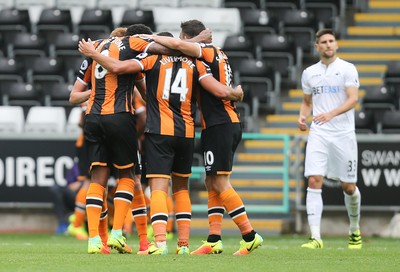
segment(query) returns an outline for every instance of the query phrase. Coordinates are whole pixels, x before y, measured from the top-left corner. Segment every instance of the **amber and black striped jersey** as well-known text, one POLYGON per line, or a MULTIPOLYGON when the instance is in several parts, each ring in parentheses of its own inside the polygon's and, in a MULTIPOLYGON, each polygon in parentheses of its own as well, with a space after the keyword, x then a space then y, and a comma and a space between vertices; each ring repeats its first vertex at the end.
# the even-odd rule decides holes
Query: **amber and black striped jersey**
POLYGON ((143 52, 137 59, 146 75, 146 87, 147 91, 146 96, 146 105, 147 115, 145 132, 149 133, 190 138, 194 138, 194 120, 196 109, 196 96, 194 95, 200 87, 199 80, 206 76, 211 76, 211 72, 207 66, 202 62, 193 57, 181 56, 151 55, 143 52))
MULTIPOLYGON (((133 74, 125 74, 117 75, 108 71, 95 61, 90 58, 86 58, 83 62, 80 68, 78 79, 85 84, 91 84, 92 90, 88 103, 87 114, 112 114, 120 112, 134 112, 132 107, 133 95, 133 86, 135 78, 133 74)), ((150 40, 142 39, 138 37, 131 36, 129 37, 112 37, 99 42, 96 46, 96 50, 107 56, 120 60, 125 60, 135 58, 138 54, 146 51, 151 42, 150 40)))
MULTIPOLYGON (((227 100, 222 100, 209 92, 202 89, 198 98, 198 102, 201 112, 201 116, 202 128, 204 129, 214 125, 230 123, 236 123, 240 122, 235 106, 233 101, 227 100)), ((201 54, 200 59, 206 63, 210 68, 213 75, 219 82, 227 86, 231 86, 233 77, 231 68, 229 64, 228 59, 224 52, 219 48, 216 47, 211 44, 207 44, 199 43, 201 50, 201 54)))

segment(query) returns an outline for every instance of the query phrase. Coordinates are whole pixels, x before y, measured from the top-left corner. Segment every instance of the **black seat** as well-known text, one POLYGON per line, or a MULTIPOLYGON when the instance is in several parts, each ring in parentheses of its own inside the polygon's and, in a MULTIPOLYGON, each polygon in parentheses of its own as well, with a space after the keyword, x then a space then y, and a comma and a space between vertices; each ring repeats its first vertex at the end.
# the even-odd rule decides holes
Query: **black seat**
POLYGON ((42 35, 46 37, 51 36, 54 32, 59 33, 67 33, 73 31, 73 25, 72 21, 71 12, 69 9, 47 8, 48 9, 43 9, 41 13, 38 21, 36 27, 37 33, 42 35))
POLYGON ((17 63, 15 59, 5 58, 7 57, 1 57, 0 60, 0 82, 15 81, 19 82, 23 82, 26 74, 25 73, 23 65, 20 64, 22 63, 17 63))
POLYGON ((124 11, 120 25, 126 27, 130 25, 137 24, 142 24, 146 25, 152 29, 154 32, 155 30, 155 24, 154 19, 153 12, 154 11, 150 10, 132 9, 128 9, 124 11))
POLYGON ((383 114, 382 126, 382 130, 381 132, 385 134, 400 134, 400 111, 398 110, 394 111, 385 111, 383 114))
POLYGON ((267 33, 276 33, 279 31, 278 27, 278 23, 276 19, 271 12, 265 10, 259 9, 240 9, 240 15, 243 25, 243 31, 250 36, 254 37, 260 34, 267 33))
POLYGON ((36 88, 43 94, 45 98, 44 103, 45 106, 61 106, 68 107, 72 106, 69 102, 69 98, 73 85, 69 83, 63 82, 48 82, 50 83, 43 84, 39 86, 36 85, 36 88))
POLYGON ((4 9, 0 10, 0 31, 9 31, 26 32, 30 32, 31 30, 31 23, 30 16, 28 10, 24 9, 16 9, 12 8, 10 9, 4 9))
POLYGON ((312 1, 306 0, 305 5, 305 9, 311 12, 315 15, 317 22, 319 22, 319 28, 332 28, 336 30, 337 30, 337 22, 339 14, 336 5, 327 1, 312 1))
POLYGON ((376 125, 374 121, 374 116, 372 111, 368 111, 362 110, 355 113, 355 127, 356 133, 362 133, 362 134, 366 133, 368 134, 375 133, 377 129, 376 125))
POLYGON ((3 104, 5 105, 9 105, 32 106, 38 106, 42 105, 42 100, 41 102, 42 97, 39 91, 36 90, 32 84, 21 82, 9 82, 3 85, 2 84, 3 104))
POLYGON ((111 31, 114 27, 111 9, 85 9, 81 17, 80 21, 78 25, 79 33, 86 38, 96 39, 99 37, 103 38, 108 37, 111 31))
POLYGON ((246 8, 259 9, 263 7, 264 3, 264 1, 262 0, 225 0, 224 2, 224 6, 227 8, 240 8, 238 9, 246 8))
POLYGON ((248 58, 249 59, 254 58, 254 49, 252 40, 247 37, 247 36, 240 34, 234 34, 226 37, 224 43, 223 48, 222 46, 224 53, 228 56, 229 60, 229 64, 230 63, 234 65, 234 62, 238 59, 248 58))
POLYGON ((388 68, 384 76, 384 81, 385 87, 386 85, 389 90, 389 91, 396 99, 396 108, 399 109, 400 107, 400 62, 398 61, 393 61, 388 64, 388 68))
POLYGON ((60 82, 64 82, 67 76, 66 72, 65 72, 63 63, 60 59, 48 57, 42 58, 37 58, 33 60, 31 64, 27 66, 27 82, 36 84, 39 82, 50 82, 55 81, 60 82))
POLYGON ((293 42, 284 36, 276 34, 264 34, 255 40, 256 44, 257 58, 264 58, 273 64, 274 68, 279 71, 282 77, 287 78, 294 78, 296 75, 296 48, 293 42))
POLYGON ((308 11, 304 10, 289 10, 284 13, 283 22, 283 33, 291 39, 298 46, 302 48, 303 52, 311 53, 313 49, 315 37, 315 32, 318 27, 314 14, 308 11))
POLYGON ((73 56, 80 55, 79 51, 78 50, 78 44, 81 38, 79 35, 71 32, 67 32, 69 33, 55 33, 51 36, 47 42, 49 45, 49 55, 53 57, 64 56, 73 56))
POLYGON ((7 45, 7 56, 10 58, 15 58, 19 62, 26 64, 31 62, 33 58, 40 57, 46 57, 45 44, 45 40, 41 37, 35 34, 21 32, 16 34, 12 36, 6 41, 7 45))

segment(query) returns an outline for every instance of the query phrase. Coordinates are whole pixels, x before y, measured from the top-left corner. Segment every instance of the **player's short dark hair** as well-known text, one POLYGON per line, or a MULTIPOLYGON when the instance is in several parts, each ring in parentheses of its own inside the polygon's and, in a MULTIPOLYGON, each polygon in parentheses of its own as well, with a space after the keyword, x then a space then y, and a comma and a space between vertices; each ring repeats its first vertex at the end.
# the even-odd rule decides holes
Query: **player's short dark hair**
POLYGON ((337 36, 334 30, 330 29, 322 29, 318 31, 315 36, 315 43, 318 43, 320 38, 321 38, 321 36, 328 34, 333 35, 335 38, 336 40, 337 36))
POLYGON ((161 36, 174 37, 172 33, 171 32, 163 31, 165 32, 161 32, 157 33, 157 36, 161 36))
POLYGON ((127 27, 127 30, 125 36, 130 36, 138 34, 153 34, 151 28, 143 24, 134 24, 127 27))
POLYGON ((206 29, 206 28, 202 22, 194 19, 195 20, 191 20, 183 22, 182 22, 180 26, 181 28, 182 33, 183 33, 189 37, 191 38, 196 36, 200 34, 200 32, 206 29))

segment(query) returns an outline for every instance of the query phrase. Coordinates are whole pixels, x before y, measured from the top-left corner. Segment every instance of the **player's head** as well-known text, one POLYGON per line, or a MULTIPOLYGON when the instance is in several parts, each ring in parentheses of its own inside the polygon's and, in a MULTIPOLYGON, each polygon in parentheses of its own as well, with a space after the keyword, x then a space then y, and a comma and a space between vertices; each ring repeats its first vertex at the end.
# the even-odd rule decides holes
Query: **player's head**
POLYGON ((161 32, 157 33, 157 36, 161 36, 174 37, 172 33, 165 31, 163 32, 161 32))
POLYGON ((200 32, 201 32, 206 29, 206 28, 202 22, 198 20, 190 20, 181 23, 181 28, 180 39, 182 39, 183 40, 192 38, 200 34, 200 32))
POLYGON ((132 24, 134 25, 130 25, 127 29, 125 36, 130 36, 138 34, 153 34, 152 30, 147 26, 143 24, 132 24))
POLYGON ((324 59, 330 59, 335 57, 338 46, 336 39, 336 33, 331 29, 321 29, 316 33, 315 48, 317 52, 319 52, 321 58, 324 59))
POLYGON ((119 27, 115 28, 110 34, 110 37, 121 37, 125 36, 125 34, 127 30, 127 28, 123 27, 119 27))

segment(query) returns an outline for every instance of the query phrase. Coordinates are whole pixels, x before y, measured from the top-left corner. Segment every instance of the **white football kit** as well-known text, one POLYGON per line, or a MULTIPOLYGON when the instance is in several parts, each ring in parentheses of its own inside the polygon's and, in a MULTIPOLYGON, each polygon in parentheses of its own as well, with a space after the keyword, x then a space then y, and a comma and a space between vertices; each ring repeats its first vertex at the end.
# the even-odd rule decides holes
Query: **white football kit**
MULTIPOLYGON (((346 182, 357 182, 357 165, 358 153, 355 132, 354 109, 352 109, 335 117, 323 124, 316 124, 312 122, 307 143, 305 163, 305 177, 317 175, 346 182)), ((304 93, 312 96, 312 111, 314 116, 331 111, 344 103, 347 98, 346 88, 352 86, 359 87, 358 73, 354 65, 337 57, 336 60, 327 66, 320 61, 304 70, 302 77, 302 88, 304 93)))

